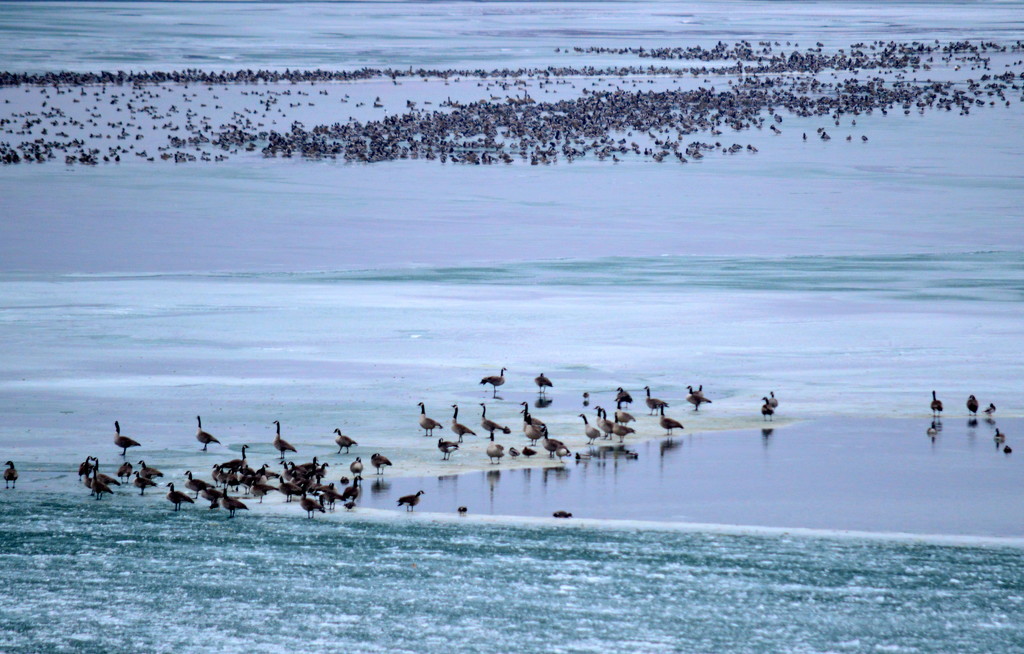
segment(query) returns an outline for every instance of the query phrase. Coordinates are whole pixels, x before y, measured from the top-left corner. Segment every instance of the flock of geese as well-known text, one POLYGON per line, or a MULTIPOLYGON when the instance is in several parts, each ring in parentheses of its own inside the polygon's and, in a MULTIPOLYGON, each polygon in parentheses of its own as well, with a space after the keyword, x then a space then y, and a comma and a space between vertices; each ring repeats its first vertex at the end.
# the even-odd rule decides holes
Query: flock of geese
MULTIPOLYGON (((274 449, 280 454, 280 470, 272 470, 267 463, 254 469, 245 455, 249 445, 242 445, 240 458, 212 464, 209 482, 194 476, 191 470, 185 472, 180 491, 173 482, 166 482, 166 498, 178 512, 183 504, 193 504, 201 498, 209 503, 209 509, 225 509, 231 519, 239 511, 249 508, 237 495, 257 498, 260 504, 269 492, 284 494, 286 503, 296 501, 311 519, 316 512, 334 511, 338 503, 348 510, 354 510, 360 497, 364 463, 359 455, 347 466, 352 478, 342 475, 338 485, 327 480, 329 463, 319 461, 318 456, 301 465, 285 459, 291 453, 297 454, 297 449, 281 437, 281 422, 275 419, 274 449)), ((135 464, 125 460, 112 476, 100 472, 100 460, 88 455, 79 467, 78 474, 82 483, 98 501, 105 494, 114 495, 113 487, 131 484, 144 496, 147 489, 158 486, 164 474, 141 459, 135 464)), ((616 410, 611 416, 602 406, 595 406, 596 417, 592 425, 586 413, 579 413, 588 445, 618 437, 620 443, 637 430, 629 425, 638 421, 623 406, 633 404, 633 396, 622 387, 617 387, 614 399, 616 410)), ((529 402, 520 402, 523 434, 529 444, 520 448, 508 447, 507 453, 512 459, 536 456, 538 446, 548 453, 548 458, 561 460, 573 454, 563 441, 550 437, 546 423, 530 414, 529 402)), ((487 437, 486 454, 491 464, 498 465, 506 454, 506 447, 495 441, 495 433, 511 435, 512 428, 487 417, 487 404, 481 401, 480 430, 487 437)), ((645 386, 644 404, 669 439, 684 426, 677 420, 664 414, 670 403, 651 395, 651 387, 645 386)), ((459 421, 459 406, 452 403, 453 414, 448 428, 457 436, 457 440, 438 439, 437 447, 445 461, 459 449, 465 437, 478 435, 475 431, 459 421)), ((425 402, 419 402, 418 424, 427 438, 446 426, 427 415, 425 402)), ((932 390, 932 424, 926 432, 934 440, 941 429, 942 402, 932 390)), ((141 446, 139 442, 122 434, 119 422, 115 421, 114 444, 125 458, 128 449, 141 446)), ((686 400, 696 411, 713 401, 704 395, 702 385, 695 389, 688 385, 686 400)), ((347 453, 359 443, 336 428, 333 432, 338 454, 347 453)), ((779 403, 773 391, 762 398, 761 414, 764 420, 772 420, 779 403)), ((222 443, 203 428, 201 417, 197 416, 196 439, 207 453, 209 445, 222 443)), ((383 475, 392 460, 375 451, 369 461, 377 476, 383 475)), ((482 378, 479 384, 492 386, 492 398, 497 398, 496 390, 505 383, 506 367, 499 374, 482 378)), ((425 491, 397 498, 397 506, 412 511, 419 504, 425 491)), ((5 488, 15 488, 19 474, 12 461, 7 461, 4 473, 5 488)), ((533 379, 542 398, 553 384, 543 373, 533 379)), ((974 395, 969 395, 966 405, 971 420, 975 420, 981 405, 974 395)), ((1007 436, 996 427, 996 446, 1009 455, 1013 451, 1005 442, 1007 436)), ((991 424, 997 407, 990 403, 983 413, 991 424)), ((576 460, 590 459, 590 455, 576 452, 576 460)), ((590 394, 583 393, 583 405, 589 406, 590 394)), ((571 517, 569 513, 559 510, 554 517, 571 517)), ((636 452, 625 450, 627 458, 636 458, 636 452)), ((465 515, 467 507, 459 507, 458 512, 465 515)))

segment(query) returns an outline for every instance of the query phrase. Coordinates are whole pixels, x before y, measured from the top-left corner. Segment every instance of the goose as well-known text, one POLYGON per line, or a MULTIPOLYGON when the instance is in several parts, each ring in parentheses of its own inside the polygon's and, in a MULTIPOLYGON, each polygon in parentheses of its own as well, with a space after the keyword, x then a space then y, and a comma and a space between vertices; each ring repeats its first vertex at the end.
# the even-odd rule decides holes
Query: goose
POLYGON ((16 487, 16 482, 19 476, 14 464, 12 461, 8 461, 4 464, 8 466, 5 470, 3 475, 5 482, 5 488, 16 487))
POLYGON ((486 405, 483 403, 479 403, 482 408, 481 426, 484 431, 488 431, 491 442, 494 440, 494 431, 500 431, 508 435, 511 431, 509 427, 501 425, 491 420, 486 417, 486 405))
POLYGON ((148 466, 143 459, 138 462, 140 469, 137 474, 145 478, 164 477, 163 473, 159 470, 148 466))
POLYGON ((626 424, 635 420, 634 416, 626 412, 621 410, 622 401, 617 401, 617 409, 615 413, 615 423, 626 424))
POLYGON ((286 441, 283 440, 280 435, 280 422, 276 420, 272 423, 276 425, 276 433, 273 445, 280 453, 282 463, 284 460, 285 451, 297 452, 296 448, 286 441))
POLYGON ((488 376, 481 379, 480 383, 481 385, 492 384, 492 397, 496 397, 496 391, 497 387, 503 385, 505 382, 504 374, 507 369, 503 367, 499 375, 497 376, 488 376))
POLYGON ((319 500, 308 497, 305 492, 303 492, 300 501, 300 505, 307 513, 307 517, 311 519, 313 517, 313 513, 318 511, 325 514, 325 510, 322 504, 319 500))
POLYGON ((207 451, 207 448, 210 443, 215 443, 220 444, 220 441, 210 434, 202 429, 201 420, 200 416, 196 415, 198 426, 196 437, 197 441, 203 444, 203 451, 207 451))
POLYGON ((248 507, 241 501, 236 498, 229 497, 226 493, 220 499, 220 506, 229 511, 229 518, 234 518, 236 510, 248 510, 248 507))
POLYGON ((979 407, 979 403, 974 395, 970 395, 966 402, 966 406, 970 414, 976 415, 979 407))
POLYGON ((616 388, 617 394, 614 400, 618 403, 622 403, 631 404, 633 400, 630 394, 621 387, 616 388))
POLYGON ((522 455, 527 458, 531 457, 537 454, 538 452, 530 447, 524 447, 522 451, 522 455))
POLYGON ((259 498, 259 503, 263 503, 263 497, 270 492, 277 491, 279 488, 264 482, 256 482, 249 488, 254 496, 259 498))
POLYGON ((199 492, 205 500, 211 501, 213 505, 211 508, 217 508, 219 500, 224 494, 222 491, 212 486, 208 486, 199 492))
POLYGON ((174 504, 174 510, 179 511, 182 503, 186 503, 194 504, 193 499, 186 494, 180 491, 176 491, 174 488, 174 483, 172 481, 166 485, 171 489, 166 496, 167 500, 174 504))
POLYGON ((424 436, 432 436, 433 429, 442 427, 442 424, 435 420, 426 416, 425 411, 425 406, 423 402, 419 402, 418 405, 421 409, 421 413, 419 417, 419 426, 425 430, 424 436))
POLYGON ((407 511, 411 511, 420 503, 420 496, 425 492, 421 490, 412 495, 403 496, 398 499, 397 504, 399 507, 404 505, 407 507, 407 511))
POLYGON ((500 463, 500 459, 504 456, 504 446, 497 443, 489 443, 486 449, 486 453, 489 458, 491 464, 500 463))
POLYGON ((129 447, 136 447, 140 446, 140 443, 126 436, 120 435, 120 429, 119 422, 115 420, 115 430, 114 443, 116 447, 122 448, 122 456, 126 456, 126 452, 129 447))
POLYGON ((549 458, 554 458, 556 452, 565 447, 564 443, 556 439, 550 439, 546 434, 541 444, 544 449, 549 452, 549 458))
POLYGON ((650 415, 654 415, 656 411, 662 407, 667 407, 669 406, 667 402, 651 396, 651 392, 649 386, 645 386, 644 389, 646 393, 645 403, 650 410, 650 415))
POLYGON ((660 406, 660 414, 659 425, 668 432, 666 435, 671 436, 674 429, 684 429, 683 425, 675 419, 665 416, 664 412, 665 406, 660 406))
POLYGON ((209 483, 200 479, 194 479, 190 470, 185 472, 185 476, 189 479, 185 484, 186 489, 196 492, 195 498, 198 498, 200 492, 209 486, 209 483))
POLYGON ((538 427, 545 427, 546 425, 543 421, 535 417, 529 413, 529 404, 526 402, 521 402, 520 404, 523 408, 521 412, 523 414, 524 418, 523 430, 526 431, 528 425, 532 425, 538 427))
POLYGON ((992 403, 990 403, 989 407, 984 410, 984 413, 990 418, 996 411, 996 406, 992 403))
POLYGON ((149 478, 142 476, 140 472, 135 472, 133 484, 138 488, 140 488, 140 495, 144 495, 145 488, 155 486, 157 484, 149 478))
POLYGON ((464 435, 471 435, 476 436, 475 432, 474 432, 466 426, 457 421, 459 410, 457 404, 453 404, 452 407, 454 411, 453 417, 451 423, 451 429, 458 437, 458 443, 462 443, 464 435))
POLYGON ((614 423, 612 426, 613 433, 619 437, 620 443, 624 441, 625 436, 635 433, 635 429, 622 424, 614 423))
POLYGON ((374 453, 371 457, 371 463, 377 470, 377 475, 383 474, 383 467, 393 465, 391 461, 386 457, 378 453, 374 453))
POLYGON ((933 389, 932 394, 932 401, 930 407, 934 415, 939 415, 943 410, 943 406, 941 401, 937 399, 935 391, 933 389))
POLYGON ((94 478, 90 484, 87 484, 93 494, 97 500, 101 499, 102 494, 105 493, 113 495, 112 489, 105 483, 101 480, 94 478))
POLYGON ((129 479, 133 471, 133 466, 130 462, 126 462, 122 463, 118 469, 116 474, 122 481, 127 482, 129 479))
POLYGON ((567 456, 572 454, 570 450, 564 445, 563 445, 556 449, 555 454, 560 460, 567 456))
POLYGON ((596 423, 598 428, 605 434, 605 438, 610 438, 613 431, 613 423, 606 418, 606 413, 602 407, 596 407, 597 417, 596 423))
POLYGON ((222 469, 239 470, 247 465, 246 450, 249 446, 244 443, 241 447, 241 458, 237 458, 221 464, 218 466, 222 469))
POLYGON ((686 398, 687 401, 695 406, 694 410, 698 412, 699 406, 703 403, 712 403, 712 401, 703 396, 702 390, 694 391, 691 386, 687 386, 689 394, 686 398))
POLYGON ((546 388, 553 387, 552 381, 543 374, 545 373, 542 373, 534 379, 535 384, 538 386, 540 394, 545 394, 546 388))
POLYGON ((776 409, 778 406, 778 401, 775 397, 772 390, 769 395, 768 402, 772 409, 776 409))
POLYGON ((93 456, 93 480, 98 479, 109 486, 111 485, 119 486, 122 484, 115 478, 98 472, 99 466, 99 462, 97 458, 93 456))
POLYGON ((78 470, 78 474, 80 478, 84 477, 87 478, 91 475, 92 465, 91 461, 92 457, 88 456, 86 460, 81 463, 78 470))
POLYGON ((536 426, 532 424, 527 424, 524 430, 524 433, 527 439, 530 440, 531 445, 536 444, 537 441, 546 436, 547 432, 546 426, 536 426))
POLYGON ((763 397, 764 404, 761 408, 761 412, 764 420, 771 420, 774 413, 774 410, 770 404, 767 397, 763 397))
POLYGON ((590 425, 585 414, 578 414, 583 420, 585 425, 584 430, 585 434, 588 439, 588 444, 593 444, 594 441, 602 436, 601 431, 595 427, 590 425))
POLYGON ((362 477, 358 475, 353 478, 352 485, 345 488, 342 494, 342 500, 353 503, 358 499, 360 492, 359 484, 362 478, 362 477))
POLYGON ((571 518, 573 514, 569 512, 563 510, 559 510, 552 513, 553 517, 563 519, 571 518))
POLYGON ((350 437, 343 434, 337 427, 333 433, 337 434, 334 440, 339 447, 338 453, 342 453, 342 449, 344 449, 345 453, 349 453, 350 447, 354 445, 358 445, 358 443, 350 437))
POLYGON ((299 495, 303 492, 301 487, 294 483, 287 481, 282 481, 278 487, 278 491, 282 493, 286 498, 286 502, 291 502, 293 497, 299 495))
POLYGON ((349 465, 350 472, 354 475, 359 475, 362 471, 364 467, 360 457, 358 457, 349 465))
POLYGON ((325 502, 332 512, 333 512, 337 501, 342 499, 342 494, 337 491, 334 483, 330 483, 327 487, 321 490, 321 503, 325 502))
POLYGON ((439 438, 437 446, 443 455, 443 460, 449 460, 452 452, 459 449, 459 444, 439 438))

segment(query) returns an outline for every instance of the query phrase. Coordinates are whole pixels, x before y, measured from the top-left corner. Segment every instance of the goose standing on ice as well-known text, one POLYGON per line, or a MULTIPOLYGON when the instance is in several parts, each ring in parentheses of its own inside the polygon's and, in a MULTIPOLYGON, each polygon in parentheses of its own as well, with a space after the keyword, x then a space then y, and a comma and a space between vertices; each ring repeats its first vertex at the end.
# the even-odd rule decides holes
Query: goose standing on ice
POLYGON ((588 444, 593 444, 594 441, 602 436, 601 430, 589 424, 586 415, 582 413, 578 415, 583 419, 585 425, 584 430, 585 434, 588 439, 588 444))
POLYGON ((449 460, 452 452, 459 449, 459 445, 455 442, 447 441, 442 438, 439 438, 437 447, 443 453, 443 460, 449 460))
POLYGON ((775 397, 773 391, 771 391, 768 399, 768 403, 772 409, 777 409, 778 405, 778 401, 775 397))
POLYGON ((663 407, 667 407, 669 406, 667 402, 651 396, 651 391, 649 386, 645 386, 644 389, 646 393, 645 403, 650 410, 650 415, 654 415, 657 411, 663 407))
POLYGON ((344 448, 346 454, 349 453, 350 447, 358 444, 355 440, 343 434, 337 427, 333 433, 337 434, 334 440, 339 447, 338 453, 341 453, 344 448))
POLYGON ((442 427, 441 423, 426 416, 425 411, 425 406, 423 402, 419 402, 417 403, 421 410, 421 413, 418 420, 420 427, 425 430, 424 436, 432 436, 433 429, 442 427))
POLYGON ((500 459, 504 456, 504 446, 497 443, 489 443, 486 449, 486 452, 491 464, 500 463, 500 459))
POLYGON ((615 399, 616 403, 623 403, 630 404, 634 401, 630 394, 621 387, 616 388, 617 394, 615 399))
POLYGON ((166 485, 171 489, 166 496, 167 500, 171 502, 174 506, 174 511, 179 511, 182 503, 187 503, 194 504, 193 499, 186 494, 180 491, 176 491, 174 488, 174 483, 171 482, 166 485))
POLYGON ((678 421, 672 418, 665 416, 664 412, 665 406, 660 406, 660 416, 659 425, 668 432, 666 435, 671 436, 674 429, 684 429, 683 425, 678 421))
POLYGON ((931 411, 933 412, 933 416, 939 416, 943 410, 943 405, 941 401, 937 399, 936 395, 936 391, 932 390, 932 401, 930 405, 931 411))
POLYGON ((221 507, 229 511, 229 518, 235 517, 235 512, 238 510, 248 510, 248 507, 241 501, 236 498, 229 497, 226 492, 221 496, 219 501, 221 507))
POLYGON ((539 389, 539 393, 543 395, 548 387, 553 387, 552 381, 543 374, 542 372, 539 376, 534 379, 535 383, 539 389))
POLYGON ((349 466, 351 473, 355 476, 357 476, 363 471, 364 467, 360 457, 357 457, 349 466))
POLYGON ((385 456, 375 452, 371 457, 371 463, 377 470, 377 475, 383 474, 383 468, 386 466, 393 466, 392 462, 385 456))
POLYGON ((979 407, 979 402, 973 394, 968 397, 966 402, 966 406, 970 414, 976 415, 979 407))
POLYGON ((126 483, 128 482, 130 478, 133 471, 133 465, 129 462, 126 461, 120 465, 116 473, 118 478, 126 483))
POLYGON ((140 443, 126 436, 121 435, 120 430, 119 422, 115 420, 115 430, 114 443, 116 447, 122 448, 122 456, 126 456, 126 452, 129 447, 136 447, 140 446, 140 443))
POLYGON ((411 511, 420 503, 420 496, 425 492, 421 490, 414 494, 400 497, 397 502, 399 507, 404 505, 407 506, 407 511, 411 511))
POLYGON ((629 413, 622 410, 622 400, 617 401, 617 409, 615 413, 615 422, 624 425, 636 420, 633 416, 629 413))
POLYGON ((505 379, 504 374, 507 369, 503 367, 499 375, 497 376, 488 376, 481 379, 480 383, 481 385, 492 384, 492 397, 496 397, 496 389, 505 383, 505 379))
POLYGON ((273 442, 273 447, 279 451, 281 458, 281 462, 284 462, 285 452, 289 451, 298 453, 297 452, 296 448, 286 441, 281 438, 280 431, 280 422, 276 420, 271 423, 276 425, 276 431, 275 438, 273 442))
POLYGON ((488 431, 490 440, 494 441, 494 431, 500 431, 505 434, 509 434, 511 430, 508 426, 503 426, 491 420, 486 417, 486 405, 483 403, 479 403, 482 408, 481 426, 484 431, 488 431))
POLYGON ((8 466, 5 470, 3 475, 5 482, 5 488, 16 487, 16 482, 19 476, 14 464, 12 461, 8 461, 4 464, 8 466))
POLYGON ((596 407, 597 417, 596 423, 599 429, 605 434, 605 439, 609 438, 613 432, 613 423, 606 418, 606 413, 601 406, 596 407))
POLYGON ((691 386, 687 386, 689 394, 686 398, 687 401, 695 406, 694 410, 698 412, 699 406, 703 403, 712 403, 712 401, 706 398, 701 390, 694 391, 691 386))
POLYGON ((763 397, 764 404, 761 408, 761 412, 764 420, 773 420, 774 409, 772 407, 769 401, 768 397, 763 397))
POLYGON ((202 429, 201 418, 197 415, 196 417, 198 424, 196 436, 197 441, 204 445, 203 451, 207 451, 207 448, 210 443, 215 443, 220 444, 220 441, 210 434, 202 429))
POLYGON ((139 472, 135 472, 133 484, 138 488, 140 488, 140 495, 144 495, 145 488, 156 486, 156 482, 153 482, 150 478, 142 476, 139 472))
POLYGON ((451 426, 452 431, 458 436, 458 443, 462 443, 464 435, 477 435, 470 429, 457 421, 459 408, 456 403, 451 406, 454 410, 451 426))

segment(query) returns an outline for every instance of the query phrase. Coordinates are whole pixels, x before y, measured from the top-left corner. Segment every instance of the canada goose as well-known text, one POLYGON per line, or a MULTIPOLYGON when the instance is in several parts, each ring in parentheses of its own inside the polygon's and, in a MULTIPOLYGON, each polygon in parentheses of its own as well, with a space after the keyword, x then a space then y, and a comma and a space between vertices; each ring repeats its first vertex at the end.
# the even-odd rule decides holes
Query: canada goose
POLYGON ((695 408, 694 410, 698 412, 701 403, 712 403, 711 400, 707 399, 700 390, 694 391, 691 386, 687 386, 688 391, 689 393, 686 399, 689 403, 693 404, 695 408))
POLYGON ((547 432, 546 426, 537 426, 527 423, 524 429, 524 434, 530 441, 531 445, 535 445, 537 441, 546 436, 547 432))
POLYGON ((129 462, 126 461, 119 467, 116 474, 122 481, 127 482, 129 479, 133 471, 133 465, 129 462))
POLYGON ((646 393, 645 403, 650 410, 650 415, 654 415, 656 411, 662 407, 667 407, 669 406, 667 402, 651 396, 651 392, 649 386, 645 386, 644 389, 646 393))
POLYGON ((767 397, 763 397, 764 404, 761 408, 761 412, 764 420, 773 420, 774 409, 771 406, 767 397))
POLYGON ((459 444, 439 438, 437 446, 443 455, 443 460, 449 460, 451 453, 459 448, 459 444))
POLYGON ((282 493, 286 498, 286 502, 291 502, 293 497, 302 494, 302 489, 298 484, 288 481, 282 481, 278 486, 278 491, 282 493))
POLYGON ((185 484, 186 489, 196 492, 195 498, 198 498, 200 492, 209 486, 209 483, 200 479, 194 479, 191 471, 186 471, 185 476, 189 479, 185 484))
POLYGON ((525 432, 528 426, 532 425, 536 427, 545 427, 546 425, 543 421, 535 417, 529 413, 529 404, 526 402, 521 402, 520 404, 523 408, 521 412, 524 416, 523 431, 525 432))
POLYGON ((552 381, 542 373, 534 379, 535 384, 538 386, 540 395, 546 393, 546 388, 553 387, 552 381))
POLYGON ((415 494, 401 497, 397 500, 397 506, 407 506, 407 511, 411 511, 420 503, 420 496, 425 493, 422 489, 415 494))
POLYGON ((85 461, 81 463, 78 470, 78 474, 80 478, 85 477, 87 478, 91 475, 92 465, 91 461, 92 457, 88 456, 85 461))
POLYGON ((631 404, 633 400, 630 394, 621 387, 616 388, 617 394, 614 400, 618 403, 622 403, 631 404))
POLYGON ((937 399, 935 391, 933 389, 932 394, 932 401, 930 407, 934 415, 939 415, 943 410, 943 406, 941 401, 937 399))
POLYGON ((486 453, 489 458, 491 464, 500 463, 500 458, 504 457, 504 446, 497 443, 489 443, 486 449, 486 453))
POLYGON ((270 492, 277 491, 279 488, 264 482, 254 482, 250 488, 251 493, 255 496, 259 498, 259 503, 263 503, 263 497, 270 492))
POLYGON ((235 498, 230 497, 225 493, 220 499, 220 506, 229 511, 229 518, 234 518, 236 510, 248 510, 248 507, 241 501, 235 498))
POLYGON ((546 434, 541 444, 544 449, 549 452, 549 458, 554 458, 559 449, 565 447, 564 443, 556 439, 551 439, 546 434))
POLYGON ((970 414, 976 415, 979 407, 979 403, 974 395, 970 395, 966 402, 966 406, 970 414))
POLYGON ((496 391, 497 387, 503 385, 505 382, 504 374, 507 369, 503 367, 499 375, 497 376, 488 376, 481 379, 480 383, 481 385, 492 384, 492 397, 496 397, 496 391))
POLYGON ((126 436, 120 435, 120 429, 119 422, 115 420, 115 430, 114 443, 116 447, 122 448, 122 456, 126 456, 126 452, 129 447, 135 447, 140 446, 140 443, 126 436))
POLYGON ((163 473, 159 470, 148 466, 143 459, 138 462, 140 469, 137 474, 145 478, 149 479, 157 477, 164 477, 163 473))
POLYGON ((559 510, 552 513, 553 517, 558 518, 567 519, 572 517, 572 513, 563 510, 559 510))
POLYGON ((606 413, 602 407, 596 407, 597 417, 596 423, 598 428, 605 434, 604 438, 609 438, 613 432, 613 423, 606 418, 606 413))
POLYGON ((358 457, 349 465, 350 471, 353 475, 359 475, 362 471, 364 467, 360 457, 358 457))
POLYGON ((241 447, 241 458, 237 458, 221 464, 218 466, 222 469, 238 470, 247 465, 246 450, 249 446, 244 443, 241 447))
POLYGON ((425 415, 425 406, 423 402, 418 402, 417 404, 421 409, 421 413, 418 420, 420 427, 425 430, 424 436, 432 436, 433 429, 443 427, 443 425, 437 421, 430 418, 425 415))
POLYGON ((8 466, 4 472, 5 488, 16 487, 16 482, 18 478, 18 473, 12 461, 8 461, 4 464, 8 466))
POLYGON ((320 493, 321 493, 320 499, 322 504, 326 503, 326 506, 333 512, 337 501, 342 499, 342 495, 336 488, 334 483, 330 483, 327 487, 321 489, 320 493))
POLYGON ((524 447, 522 451, 522 455, 527 458, 531 457, 537 454, 537 451, 529 447, 524 447))
POLYGON ((207 451, 207 446, 211 443, 215 443, 220 444, 220 441, 210 434, 202 429, 201 420, 200 416, 197 416, 198 427, 196 435, 197 440, 204 445, 203 451, 207 451))
POLYGON ((622 424, 627 424, 630 422, 635 421, 635 418, 631 414, 621 410, 622 401, 617 401, 617 409, 615 413, 615 422, 622 424))
POLYGON ((194 500, 185 493, 174 490, 174 482, 169 482, 166 486, 170 488, 170 490, 166 496, 167 500, 174 504, 174 510, 179 511, 182 503, 186 503, 194 504, 194 500))
POLYGON ((308 497, 305 492, 303 492, 300 501, 300 505, 307 513, 307 517, 311 519, 313 517, 313 513, 318 511, 325 514, 325 510, 322 504, 319 500, 308 497))
POLYGON ((393 465, 391 461, 386 457, 378 453, 374 453, 371 457, 371 463, 377 470, 377 475, 383 474, 383 467, 393 465))
POLYGON ((991 417, 996 411, 996 406, 992 403, 990 403, 989 407, 984 410, 984 412, 987 416, 991 418, 991 417))
POLYGON ((625 436, 635 433, 635 429, 619 423, 614 423, 612 426, 612 430, 615 435, 619 436, 620 442, 624 442, 625 436))
POLYGON ((454 410, 451 426, 452 431, 458 436, 458 443, 462 443, 464 435, 477 435, 470 429, 457 421, 459 408, 456 403, 451 406, 454 410))
POLYGON ((1002 443, 1005 442, 1006 435, 997 428, 994 436, 994 440, 998 443, 1002 443))
POLYGON ((224 493, 218 489, 212 486, 208 486, 199 492, 205 500, 212 501, 213 505, 211 508, 217 508, 219 500, 223 495, 224 493))
POLYGON ((91 483, 87 484, 93 494, 97 500, 101 499, 102 494, 105 493, 113 495, 112 489, 105 483, 101 480, 94 478, 91 483))
POLYGON ((585 427, 584 429, 586 437, 588 438, 588 444, 593 444, 594 440, 601 437, 602 435, 601 431, 595 427, 590 425, 585 414, 579 414, 579 416, 583 419, 585 427))
POLYGON ((356 441, 342 433, 337 427, 333 433, 338 434, 334 440, 339 447, 338 453, 341 453, 343 448, 347 454, 351 446, 359 444, 356 441))
POLYGON ((94 481, 96 478, 108 485, 121 486, 120 481, 105 474, 99 473, 99 462, 96 457, 92 457, 93 463, 93 469, 92 467, 94 481))
POLYGON ((276 433, 273 445, 280 453, 282 463, 284 460, 285 451, 297 452, 297 450, 289 443, 281 438, 280 433, 280 422, 276 420, 272 423, 276 425, 276 433))
POLYGON ((353 478, 352 485, 345 488, 342 493, 342 500, 353 503, 358 499, 360 492, 359 484, 362 478, 358 474, 353 478))
POLYGON ((156 486, 156 482, 154 482, 149 478, 142 476, 139 472, 134 473, 135 480, 134 478, 133 484, 138 488, 140 488, 140 495, 144 495, 145 488, 149 487, 156 486))
POLYGON ((508 435, 511 431, 509 427, 501 425, 491 420, 486 417, 486 405, 483 403, 479 403, 482 408, 481 426, 484 431, 488 431, 491 442, 494 440, 494 431, 500 431, 508 435))
POLYGON ((777 409, 778 405, 778 401, 775 397, 772 390, 768 399, 768 403, 773 409, 777 409))
POLYGON ((660 406, 660 414, 659 425, 664 429, 666 429, 668 436, 672 436, 672 431, 675 429, 684 429, 684 427, 681 423, 674 419, 664 415, 665 406, 660 406))

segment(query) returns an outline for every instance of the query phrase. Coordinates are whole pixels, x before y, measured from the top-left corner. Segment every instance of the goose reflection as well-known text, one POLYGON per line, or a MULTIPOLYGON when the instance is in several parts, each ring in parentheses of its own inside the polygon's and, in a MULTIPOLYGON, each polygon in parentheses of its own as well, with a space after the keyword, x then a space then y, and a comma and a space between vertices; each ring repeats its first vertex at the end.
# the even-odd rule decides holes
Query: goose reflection
POLYGON ((384 493, 388 491, 391 486, 391 483, 381 478, 377 478, 371 485, 370 489, 372 494, 376 495, 384 493))
POLYGON ((545 408, 549 406, 553 403, 553 399, 545 396, 536 398, 534 404, 536 408, 545 408))

